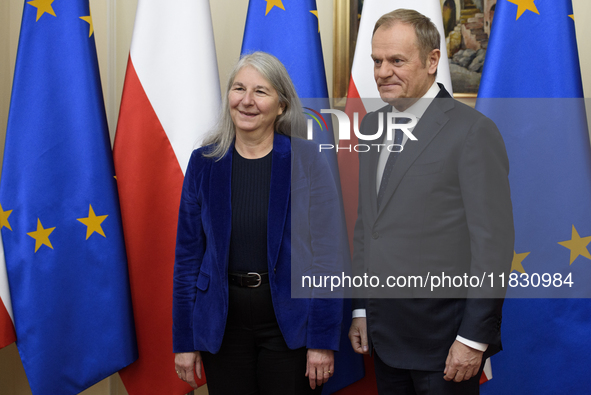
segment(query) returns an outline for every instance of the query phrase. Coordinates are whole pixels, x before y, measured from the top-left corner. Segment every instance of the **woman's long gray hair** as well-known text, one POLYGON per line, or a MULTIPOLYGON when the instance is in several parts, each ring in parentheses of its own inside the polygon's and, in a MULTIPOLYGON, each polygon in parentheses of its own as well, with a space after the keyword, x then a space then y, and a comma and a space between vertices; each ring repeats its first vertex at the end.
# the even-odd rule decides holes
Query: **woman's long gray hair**
POLYGON ((242 68, 249 66, 258 71, 273 87, 277 91, 279 98, 279 103, 285 107, 283 113, 276 118, 274 128, 276 132, 289 136, 305 137, 306 129, 306 122, 301 103, 287 71, 282 63, 274 56, 264 52, 257 51, 243 56, 238 62, 229 76, 219 120, 213 130, 204 140, 204 145, 213 144, 212 149, 203 155, 207 157, 213 157, 219 160, 226 154, 235 137, 235 126, 231 118, 228 95, 234 82, 235 77, 242 68))

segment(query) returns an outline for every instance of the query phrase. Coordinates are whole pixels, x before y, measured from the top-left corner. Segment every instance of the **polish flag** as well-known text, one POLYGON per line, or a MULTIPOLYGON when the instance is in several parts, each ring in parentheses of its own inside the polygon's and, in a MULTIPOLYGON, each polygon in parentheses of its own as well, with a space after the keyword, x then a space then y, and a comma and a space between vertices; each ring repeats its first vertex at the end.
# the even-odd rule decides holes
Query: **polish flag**
POLYGON ((493 378, 492 371, 491 362, 490 358, 487 358, 486 360, 480 380, 480 384, 482 384, 492 379, 493 378))
POLYGON ((150 394, 185 394, 192 389, 179 379, 175 371, 172 337, 172 285, 178 212, 183 179, 192 150, 198 147, 203 137, 212 127, 217 119, 220 103, 220 89, 209 1, 154 0, 140 0, 138 4, 115 141, 114 156, 127 254, 139 356, 137 361, 119 372, 129 395, 150 394))
POLYGON ((16 341, 16 336, 15 332, 12 312, 10 292, 8 283, 5 259, 2 240, 0 236, 0 349, 16 341))

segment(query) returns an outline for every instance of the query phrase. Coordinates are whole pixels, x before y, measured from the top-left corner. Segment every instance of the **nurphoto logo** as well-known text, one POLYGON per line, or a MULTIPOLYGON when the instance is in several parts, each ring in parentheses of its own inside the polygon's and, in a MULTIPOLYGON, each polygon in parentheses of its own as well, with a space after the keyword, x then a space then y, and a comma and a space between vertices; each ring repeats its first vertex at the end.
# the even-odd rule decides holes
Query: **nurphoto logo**
MULTIPOLYGON (((343 142, 351 139, 351 122, 348 115, 342 111, 334 109, 321 109, 320 113, 310 108, 304 107, 312 113, 304 112, 314 119, 307 119, 307 139, 312 141, 314 134, 314 120, 319 127, 321 131, 328 128, 327 122, 321 114, 332 114, 336 116, 339 127, 339 145, 327 144, 319 144, 319 150, 340 150, 360 152, 366 152, 370 151, 371 147, 376 147, 378 152, 383 148, 387 149, 391 152, 401 152, 403 148, 402 144, 371 143, 373 144, 364 143, 349 145, 343 144, 343 142)), ((379 140, 384 131, 384 118, 386 118, 386 142, 393 142, 394 130, 399 129, 411 140, 416 141, 417 139, 411 132, 418 122, 417 117, 412 114, 403 112, 389 112, 382 116, 378 116, 378 124, 377 131, 372 134, 362 134, 359 129, 359 116, 358 112, 353 112, 353 132, 359 141, 365 141, 369 142, 379 140)), ((366 133, 371 131, 364 130, 366 133)))

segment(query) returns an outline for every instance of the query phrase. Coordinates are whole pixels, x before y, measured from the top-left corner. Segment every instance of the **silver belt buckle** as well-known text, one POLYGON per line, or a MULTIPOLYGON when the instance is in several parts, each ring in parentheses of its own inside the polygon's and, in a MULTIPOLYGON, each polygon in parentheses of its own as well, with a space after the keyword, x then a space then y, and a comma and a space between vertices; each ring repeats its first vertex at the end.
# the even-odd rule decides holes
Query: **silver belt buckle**
POLYGON ((255 272, 249 272, 248 275, 256 275, 257 277, 258 283, 255 285, 249 285, 246 287, 250 287, 255 288, 260 286, 262 282, 262 278, 260 274, 255 272))

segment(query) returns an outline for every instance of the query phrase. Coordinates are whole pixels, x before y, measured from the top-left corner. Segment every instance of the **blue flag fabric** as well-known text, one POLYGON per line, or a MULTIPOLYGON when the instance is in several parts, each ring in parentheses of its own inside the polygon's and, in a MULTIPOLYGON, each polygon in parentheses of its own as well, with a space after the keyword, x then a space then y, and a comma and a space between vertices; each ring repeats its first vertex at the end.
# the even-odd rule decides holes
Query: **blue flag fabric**
MULTIPOLYGON (((264 51, 277 57, 285 66, 293 82, 307 114, 313 120, 314 130, 313 136, 316 143, 335 145, 329 116, 319 114, 321 109, 329 109, 330 107, 319 29, 316 0, 250 0, 248 10, 241 52, 246 54, 258 51, 264 51)), ((335 353, 335 375, 324 385, 323 394, 328 395, 364 377, 363 358, 354 353, 347 337, 352 318, 351 313, 351 302, 348 298, 344 304, 344 315, 342 327, 340 352, 335 353)), ((324 150, 338 190, 340 191, 340 180, 335 150, 324 150)), ((346 244, 343 249, 349 254, 349 249, 346 244)), ((343 230, 346 228, 343 216, 343 230)))
POLYGON ((256 51, 262 51, 273 54, 285 65, 296 88, 298 95, 302 98, 328 98, 327 86, 318 23, 316 0, 251 0, 249 4, 242 46, 242 54, 250 53, 256 51))
POLYGON ((531 394, 588 393, 591 383, 589 374, 591 341, 591 260, 588 245, 591 240, 591 156, 571 0, 540 1, 498 0, 476 107, 496 123, 504 138, 510 162, 510 177, 516 234, 515 251, 512 270, 513 282, 509 284, 503 312, 503 351, 492 358, 493 379, 481 386, 482 394, 531 394))
POLYGON ((4 220, 1 225, 17 336, 17 345, 33 394, 76 394, 133 362, 137 356, 126 259, 110 142, 104 109, 92 23, 88 0, 72 0, 58 1, 36 0, 25 2, 9 115, 0 190, 0 210, 4 220))

